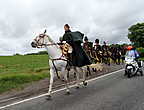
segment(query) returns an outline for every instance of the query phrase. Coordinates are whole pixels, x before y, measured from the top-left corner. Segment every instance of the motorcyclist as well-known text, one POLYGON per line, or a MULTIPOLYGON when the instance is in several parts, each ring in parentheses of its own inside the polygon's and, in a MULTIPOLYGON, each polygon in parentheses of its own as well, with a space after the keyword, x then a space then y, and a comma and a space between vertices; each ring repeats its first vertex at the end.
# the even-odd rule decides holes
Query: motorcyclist
POLYGON ((128 52, 127 50, 126 56, 131 57, 132 57, 136 60, 138 60, 138 59, 140 56, 135 47, 131 46, 128 46, 127 48, 128 52))
MULTIPOLYGON (((126 57, 130 57, 134 58, 134 59, 137 63, 138 65, 136 66, 139 66, 140 68, 138 60, 140 56, 136 49, 137 48, 135 48, 132 46, 128 46, 127 48, 126 57)), ((134 71, 135 71, 135 67, 132 65, 134 71)), ((138 72, 135 72, 135 76, 136 74, 138 72)), ((127 64, 126 67, 124 68, 127 68, 127 64)), ((136 69, 136 71, 137 71, 137 70, 136 69)))

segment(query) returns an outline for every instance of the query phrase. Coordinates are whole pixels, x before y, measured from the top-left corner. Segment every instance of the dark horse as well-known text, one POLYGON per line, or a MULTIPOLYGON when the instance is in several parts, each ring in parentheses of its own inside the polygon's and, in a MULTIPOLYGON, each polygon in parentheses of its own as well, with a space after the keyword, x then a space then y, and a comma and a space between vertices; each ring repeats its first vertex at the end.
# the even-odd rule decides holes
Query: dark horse
POLYGON ((121 49, 121 58, 123 64, 124 62, 126 53, 126 49, 125 46, 122 46, 121 49))
MULTIPOLYGON (((92 61, 92 49, 93 43, 88 41, 88 38, 86 37, 85 36, 84 41, 85 41, 83 45, 83 48, 86 53, 91 61, 92 61)), ((87 65, 87 69, 88 71, 86 75, 87 76, 91 75, 91 72, 89 67, 87 65)))
POLYGON ((92 52, 94 62, 97 63, 102 63, 102 58, 103 54, 102 56, 102 50, 100 45, 95 45, 92 52))
POLYGON ((106 64, 110 65, 111 53, 109 49, 109 46, 105 45, 103 45, 102 48, 102 62, 106 64))
POLYGON ((111 57, 114 62, 115 63, 119 65, 121 61, 121 48, 117 47, 112 47, 111 49, 111 53, 112 53, 111 57))

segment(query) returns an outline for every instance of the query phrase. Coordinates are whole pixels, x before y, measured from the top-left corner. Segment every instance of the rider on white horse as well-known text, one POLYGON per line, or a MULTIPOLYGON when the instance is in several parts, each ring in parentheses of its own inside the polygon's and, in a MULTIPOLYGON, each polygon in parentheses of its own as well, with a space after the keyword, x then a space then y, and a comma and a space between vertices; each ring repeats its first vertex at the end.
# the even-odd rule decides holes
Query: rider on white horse
MULTIPOLYGON (((48 94, 48 100, 51 97, 53 82, 55 74, 56 73, 59 71, 61 72, 61 75, 63 75, 65 79, 66 89, 66 90, 69 95, 69 88, 67 76, 68 71, 67 66, 67 60, 65 56, 63 56, 63 53, 61 49, 58 45, 58 44, 53 41, 46 33, 46 30, 44 33, 40 34, 34 39, 32 43, 31 42, 32 47, 36 48, 45 48, 47 50, 49 57, 50 74, 50 82, 48 94)), ((67 41, 69 40, 66 40, 66 36, 68 35, 64 34, 63 39, 64 40, 72 45, 72 46, 74 50, 72 53, 72 61, 72 65, 75 66, 74 70, 76 74, 77 78, 77 85, 78 87, 80 82, 79 75, 81 73, 83 73, 83 84, 86 85, 88 84, 85 81, 85 69, 81 69, 85 67, 82 67, 82 66, 90 64, 90 62, 89 61, 86 55, 84 55, 85 57, 81 58, 77 56, 79 56, 86 53, 84 53, 84 52, 81 47, 80 43, 73 41, 75 42, 71 41, 74 40, 73 37, 69 37, 71 38, 70 42, 67 41), (76 52, 80 52, 81 49, 82 53, 78 53, 76 52), (74 54, 76 57, 77 58, 74 58, 74 54), (75 63, 76 61, 80 63, 75 63), (89 63, 85 63, 88 62, 89 62, 89 63), (79 62, 80 61, 82 62, 79 62), (79 64, 81 65, 78 65, 79 64)), ((79 32, 76 34, 81 35, 81 33, 79 32)), ((57 75, 58 77, 58 74, 57 75)))
POLYGON ((68 44, 72 46, 73 50, 71 55, 72 61, 71 59, 73 66, 78 67, 82 67, 88 65, 92 64, 91 63, 90 59, 87 55, 83 49, 81 45, 82 42, 83 44, 83 36, 85 35, 80 32, 71 32, 70 28, 71 27, 67 24, 64 25, 65 33, 63 36, 62 41, 64 41, 68 43, 68 44))

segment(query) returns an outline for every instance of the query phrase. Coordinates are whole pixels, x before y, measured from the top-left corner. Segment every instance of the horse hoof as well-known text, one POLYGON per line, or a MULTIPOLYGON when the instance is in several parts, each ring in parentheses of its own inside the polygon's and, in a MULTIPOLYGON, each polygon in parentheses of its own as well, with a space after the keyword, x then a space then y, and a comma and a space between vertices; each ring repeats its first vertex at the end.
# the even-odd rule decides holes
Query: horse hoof
POLYGON ((51 95, 47 95, 46 98, 46 100, 51 100, 52 99, 51 95))
POLYGON ((66 95, 70 95, 70 91, 68 91, 67 90, 66 95))
POLYGON ((89 84, 87 82, 83 82, 83 85, 86 86, 89 84))
POLYGON ((76 89, 79 89, 81 87, 77 86, 76 85, 76 89))

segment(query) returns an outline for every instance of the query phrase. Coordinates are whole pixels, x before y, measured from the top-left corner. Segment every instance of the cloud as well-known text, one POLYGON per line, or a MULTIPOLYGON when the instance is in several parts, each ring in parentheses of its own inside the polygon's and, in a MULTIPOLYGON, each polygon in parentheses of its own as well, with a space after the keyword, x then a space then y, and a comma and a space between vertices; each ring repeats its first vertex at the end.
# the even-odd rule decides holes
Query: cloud
POLYGON ((37 51, 37 49, 31 48, 30 43, 34 37, 38 34, 46 27, 49 35, 56 41, 58 41, 59 37, 63 35, 64 31, 62 26, 66 23, 70 23, 72 30, 79 30, 86 34, 91 41, 93 41, 98 37, 103 43, 104 39, 110 43, 129 42, 127 38, 128 28, 132 25, 138 22, 143 22, 144 20, 143 18, 144 14, 143 10, 144 10, 144 0, 134 0, 136 1, 128 0, 91 0, 87 1, 77 0, 70 1, 70 0, 17 0, 6 0, 4 1, 0 1, 0 53, 6 54, 23 53, 37 51))

